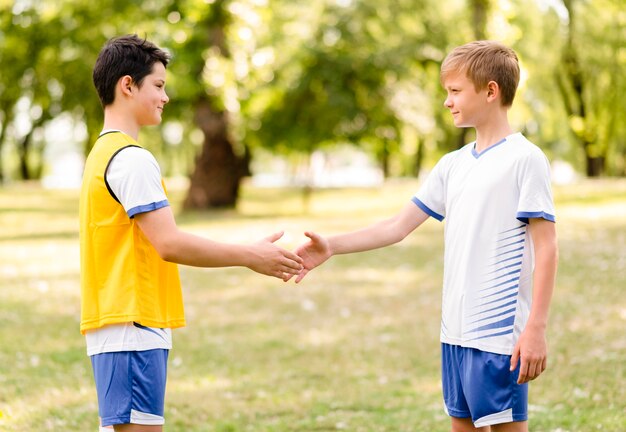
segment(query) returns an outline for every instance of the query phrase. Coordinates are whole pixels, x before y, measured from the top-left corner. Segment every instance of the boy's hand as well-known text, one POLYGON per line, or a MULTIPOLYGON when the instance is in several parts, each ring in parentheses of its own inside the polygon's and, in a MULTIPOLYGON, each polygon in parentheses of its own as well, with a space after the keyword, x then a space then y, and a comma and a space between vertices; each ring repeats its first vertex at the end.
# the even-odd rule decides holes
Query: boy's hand
POLYGON ((299 275, 303 268, 302 264, 303 260, 299 256, 292 252, 279 247, 273 244, 283 236, 283 232, 278 232, 267 237, 253 244, 251 252, 251 260, 248 267, 252 270, 262 274, 279 278, 286 281, 295 275, 299 275))
POLYGON ((511 359, 511 372, 517 367, 518 359, 520 362, 520 370, 517 383, 522 384, 535 379, 547 368, 547 345, 544 330, 531 327, 527 324, 526 328, 522 333, 514 349, 511 359))
MULTIPOLYGON (((323 263, 332 256, 332 252, 329 243, 327 239, 313 232, 305 232, 305 234, 310 240, 297 248, 295 252, 302 260, 303 268, 294 282, 299 283, 306 275, 310 271, 323 263)), ((292 279, 290 275, 286 280, 292 279)))

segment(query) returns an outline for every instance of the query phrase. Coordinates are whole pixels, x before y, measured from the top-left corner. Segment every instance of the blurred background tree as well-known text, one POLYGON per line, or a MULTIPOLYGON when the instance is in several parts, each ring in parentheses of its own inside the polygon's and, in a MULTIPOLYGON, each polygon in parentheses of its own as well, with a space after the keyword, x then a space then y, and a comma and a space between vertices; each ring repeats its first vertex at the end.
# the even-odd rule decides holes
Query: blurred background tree
POLYGON ((86 0, 0 1, 0 180, 40 179, 46 170, 45 153, 50 128, 60 129, 87 154, 101 127, 102 111, 91 81, 91 71, 98 51, 108 38, 129 33, 144 35, 172 53, 167 89, 171 99, 163 126, 142 132, 142 143, 161 159, 166 175, 183 174, 190 178, 185 208, 230 207, 236 205, 241 180, 250 173, 251 162, 259 151, 292 157, 347 144, 356 146, 376 159, 386 176, 418 175, 422 167, 430 166, 443 154, 471 140, 469 131, 455 129, 442 103, 445 97, 439 82, 439 65, 448 50, 472 39, 496 39, 512 46, 520 55, 523 74, 516 102, 511 112, 512 124, 544 149, 552 160, 565 160, 586 176, 626 176, 626 85, 623 76, 626 64, 626 11, 621 0, 553 0, 549 1, 497 0, 319 0, 301 3, 288 0, 170 0, 90 2, 86 0))

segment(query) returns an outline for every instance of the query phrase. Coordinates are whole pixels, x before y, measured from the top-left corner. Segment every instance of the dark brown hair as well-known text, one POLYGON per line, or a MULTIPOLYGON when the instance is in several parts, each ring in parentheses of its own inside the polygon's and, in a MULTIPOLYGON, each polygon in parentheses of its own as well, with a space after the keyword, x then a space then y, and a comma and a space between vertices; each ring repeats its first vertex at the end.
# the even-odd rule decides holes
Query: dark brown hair
POLYGON ((100 51, 93 70, 93 81, 103 107, 112 104, 115 98, 115 87, 120 78, 129 75, 137 86, 141 87, 144 78, 151 73, 156 62, 160 62, 166 67, 170 58, 169 54, 145 39, 140 38, 135 34, 110 39, 100 51))

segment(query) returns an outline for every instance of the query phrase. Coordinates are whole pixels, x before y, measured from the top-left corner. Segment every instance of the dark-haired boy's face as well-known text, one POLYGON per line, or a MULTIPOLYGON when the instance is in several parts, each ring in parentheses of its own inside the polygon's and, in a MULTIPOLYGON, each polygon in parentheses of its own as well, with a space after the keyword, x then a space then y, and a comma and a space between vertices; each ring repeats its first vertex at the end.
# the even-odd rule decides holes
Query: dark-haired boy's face
POLYGON ((164 65, 157 61, 153 66, 152 72, 143 79, 141 86, 133 85, 133 101, 135 105, 135 111, 138 124, 142 126, 156 125, 161 123, 164 106, 168 103, 169 99, 165 91, 166 75, 166 70, 164 65))
POLYGON ((477 91, 473 82, 468 78, 464 72, 456 72, 448 75, 443 82, 444 87, 447 93, 447 97, 444 104, 451 112, 455 126, 460 127, 475 127, 481 124, 485 111, 484 109, 487 101, 487 89, 477 91))

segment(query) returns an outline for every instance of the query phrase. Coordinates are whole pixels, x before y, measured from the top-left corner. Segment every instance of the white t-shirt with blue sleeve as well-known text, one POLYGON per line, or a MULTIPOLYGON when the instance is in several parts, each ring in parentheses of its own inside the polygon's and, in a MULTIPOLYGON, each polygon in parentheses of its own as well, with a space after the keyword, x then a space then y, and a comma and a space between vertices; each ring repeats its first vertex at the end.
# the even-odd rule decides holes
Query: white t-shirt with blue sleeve
POLYGON ((480 153, 476 152, 474 142, 446 155, 441 159, 413 198, 413 202, 432 217, 445 222, 444 233, 445 241, 441 333, 441 342, 479 349, 483 351, 510 355, 528 319, 532 297, 532 274, 534 265, 533 244, 528 228, 529 218, 541 218, 554 222, 555 218, 549 163, 543 152, 520 133, 515 133, 480 153))
POLYGON ((106 180, 112 192, 131 218, 138 214, 155 210, 169 205, 162 183, 161 171, 157 161, 149 151, 140 147, 131 146, 121 150, 112 158, 106 173, 106 180))

